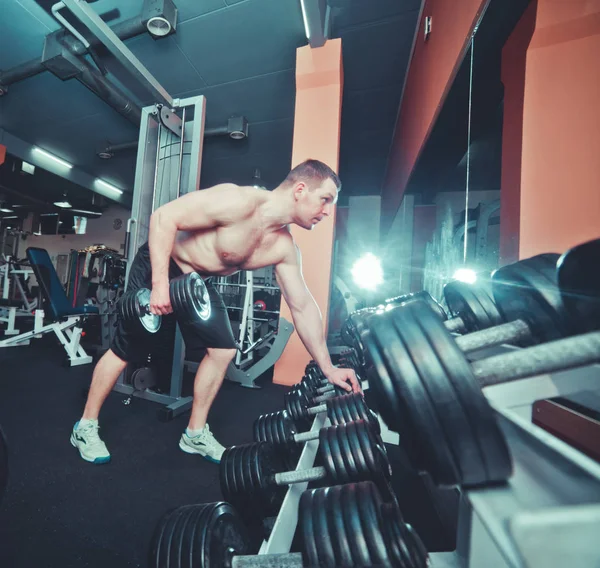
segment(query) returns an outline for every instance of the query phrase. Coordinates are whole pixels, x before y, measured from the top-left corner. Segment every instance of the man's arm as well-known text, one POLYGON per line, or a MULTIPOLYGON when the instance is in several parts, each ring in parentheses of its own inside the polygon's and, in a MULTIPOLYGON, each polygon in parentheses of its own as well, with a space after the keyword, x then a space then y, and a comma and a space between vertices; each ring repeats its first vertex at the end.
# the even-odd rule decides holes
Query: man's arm
POLYGON ((168 274, 170 257, 178 230, 189 231, 211 229, 238 220, 248 213, 250 206, 247 194, 242 188, 232 184, 222 184, 204 190, 191 192, 158 208, 151 216, 148 240, 152 270, 152 287, 151 310, 159 315, 171 312, 170 306, 168 274))
POLYGON ((326 340, 323 330, 322 316, 318 306, 307 287, 302 274, 300 252, 290 238, 290 245, 283 260, 275 266, 276 277, 282 293, 290 309, 296 330, 304 345, 330 382, 356 392, 361 391, 354 371, 350 369, 341 369, 334 367, 327 349, 326 340), (347 384, 349 380, 352 387, 347 384))

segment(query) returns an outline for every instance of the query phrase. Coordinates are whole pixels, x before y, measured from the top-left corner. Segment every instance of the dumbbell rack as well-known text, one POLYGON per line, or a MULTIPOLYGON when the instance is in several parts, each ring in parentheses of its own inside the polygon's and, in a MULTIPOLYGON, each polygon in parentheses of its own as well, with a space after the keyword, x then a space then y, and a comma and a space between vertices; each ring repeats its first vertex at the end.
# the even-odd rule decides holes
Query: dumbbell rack
MULTIPOLYGON (((510 449, 514 464, 514 474, 506 485, 477 489, 464 489, 461 494, 456 551, 447 553, 431 553, 431 568, 589 568, 600 565, 600 464, 530 422, 534 401, 583 392, 600 391, 600 364, 587 367, 485 388, 486 396, 494 408, 510 449)), ((289 553, 298 520, 298 503, 308 483, 298 483, 290 486, 269 538, 261 546, 259 554, 289 553)), ((296 469, 312 468, 318 447, 318 439, 305 444, 296 469)), ((515 348, 502 346, 473 353, 472 359, 498 354, 515 348)), ((311 430, 318 430, 329 424, 326 415, 320 414, 315 417, 311 430)), ((384 441, 393 444, 393 436, 384 441)))
MULTIPOLYGON (((456 551, 451 553, 431 554, 432 568, 459 567, 514 568, 518 567, 537 568, 586 568, 600 565, 600 465, 564 442, 530 422, 534 401, 582 392, 600 390, 600 365, 586 367, 532 378, 486 388, 485 395, 495 410, 513 458, 514 472, 508 484, 496 487, 462 490, 456 551)), ((518 348, 504 347, 478 351, 477 358, 506 352, 518 348)))

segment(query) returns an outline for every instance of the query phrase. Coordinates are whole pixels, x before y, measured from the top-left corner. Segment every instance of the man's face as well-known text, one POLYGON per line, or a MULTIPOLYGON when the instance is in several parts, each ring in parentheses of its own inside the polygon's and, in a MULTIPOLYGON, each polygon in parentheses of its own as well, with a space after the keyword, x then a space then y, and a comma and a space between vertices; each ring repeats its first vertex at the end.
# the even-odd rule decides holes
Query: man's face
POLYGON ((295 191, 297 207, 297 224, 305 229, 310 230, 318 223, 333 212, 333 208, 337 202, 338 194, 337 188, 331 179, 327 179, 316 188, 310 189, 305 184, 299 184, 295 191))

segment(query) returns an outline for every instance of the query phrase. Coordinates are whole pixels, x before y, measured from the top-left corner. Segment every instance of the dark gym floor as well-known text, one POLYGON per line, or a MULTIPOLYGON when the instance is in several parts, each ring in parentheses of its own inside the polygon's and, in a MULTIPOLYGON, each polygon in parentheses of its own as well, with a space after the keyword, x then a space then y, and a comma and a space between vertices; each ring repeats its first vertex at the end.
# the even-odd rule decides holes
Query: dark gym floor
MULTIPOLYGON (((9 448, 9 484, 0 509, 0 566, 4 568, 62 568, 103 567, 120 568, 146 566, 148 544, 157 521, 167 509, 194 502, 221 500, 217 466, 180 451, 177 444, 189 417, 186 413, 167 423, 158 421, 156 415, 158 405, 137 399, 129 406, 122 404, 125 395, 111 393, 101 414, 101 434, 112 454, 111 464, 95 465, 82 461, 69 442, 70 429, 81 414, 84 402, 82 391, 90 384, 92 365, 70 368, 61 366, 63 352, 54 341, 39 340, 30 346, 0 350, 0 423, 5 431, 9 448)), ((266 376, 260 390, 245 389, 226 381, 209 414, 209 424, 217 437, 225 446, 252 441, 252 423, 259 414, 280 410, 283 406, 284 387, 273 385, 266 376)), ((399 483, 410 500, 400 496, 407 517, 428 543, 439 549, 445 549, 451 541, 455 501, 453 495, 435 493, 409 472, 402 472, 401 460, 392 448, 395 487, 399 483)))

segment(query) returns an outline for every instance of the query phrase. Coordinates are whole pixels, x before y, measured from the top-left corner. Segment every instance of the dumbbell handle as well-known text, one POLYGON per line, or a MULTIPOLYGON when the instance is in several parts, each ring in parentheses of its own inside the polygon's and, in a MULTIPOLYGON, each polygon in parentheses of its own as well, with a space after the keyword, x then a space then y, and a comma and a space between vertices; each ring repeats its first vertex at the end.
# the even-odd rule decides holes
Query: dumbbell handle
POLYGON ((471 363, 472 371, 482 387, 501 384, 527 377, 570 369, 594 363, 600 362, 600 332, 593 332, 582 335, 553 341, 505 354, 494 356, 471 363))
POLYGON ((318 414, 322 412, 327 412, 327 404, 320 404, 319 406, 311 407, 306 410, 307 415, 309 415, 309 416, 318 414))
POLYGON ((451 333, 463 333, 465 330, 465 326, 464 322, 460 316, 456 316, 443 322, 443 323, 447 330, 451 333))
POLYGON ((314 430, 316 431, 311 431, 295 434, 293 438, 296 443, 302 443, 310 441, 319 439, 320 433, 319 435, 320 430, 314 430))
POLYGON ((274 481, 276 485, 287 485, 296 483, 316 481, 327 477, 327 473, 325 468, 321 466, 317 466, 309 469, 299 470, 277 473, 274 476, 274 481))
POLYGON ((496 346, 521 340, 526 340, 531 338, 531 330, 528 324, 522 320, 516 320, 495 326, 490 328, 460 336, 455 339, 460 349, 464 352, 474 351, 483 348, 496 346))
POLYGON ((285 553, 283 554, 253 555, 233 556, 231 564, 232 568, 300 568, 304 567, 302 553, 285 553))

